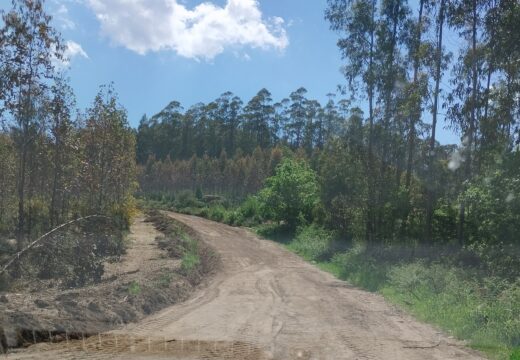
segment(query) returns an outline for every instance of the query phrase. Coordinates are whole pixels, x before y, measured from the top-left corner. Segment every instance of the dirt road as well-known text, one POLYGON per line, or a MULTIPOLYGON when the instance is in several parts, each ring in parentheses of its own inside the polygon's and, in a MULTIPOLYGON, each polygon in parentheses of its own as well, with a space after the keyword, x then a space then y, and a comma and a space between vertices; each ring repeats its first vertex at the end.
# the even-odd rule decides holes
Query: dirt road
POLYGON ((483 359, 477 353, 464 347, 431 327, 418 322, 388 305, 380 296, 356 289, 307 263, 275 243, 260 239, 244 229, 235 228, 194 217, 171 213, 172 217, 193 228, 222 258, 222 268, 209 284, 197 291, 191 300, 165 309, 137 323, 114 332, 73 344, 35 348, 29 353, 19 354, 16 358, 57 358, 88 358, 103 359, 107 358, 231 359, 381 359, 390 360, 457 359, 483 359))

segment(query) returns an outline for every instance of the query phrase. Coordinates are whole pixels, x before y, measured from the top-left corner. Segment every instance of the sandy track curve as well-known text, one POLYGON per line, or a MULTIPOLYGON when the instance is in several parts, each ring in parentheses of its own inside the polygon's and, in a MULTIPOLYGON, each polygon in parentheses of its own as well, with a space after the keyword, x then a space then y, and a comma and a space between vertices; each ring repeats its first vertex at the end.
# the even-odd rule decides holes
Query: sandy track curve
MULTIPOLYGON (((260 239, 246 230, 191 216, 169 213, 167 214, 194 229, 200 237, 218 252, 222 259, 222 268, 206 287, 200 288, 189 301, 169 307, 141 321, 97 339, 91 338, 85 343, 78 345, 76 350, 71 349, 59 351, 62 358, 123 359, 133 358, 206 359, 332 359, 438 360, 455 359, 467 360, 484 359, 478 353, 463 346, 430 326, 418 322, 387 304, 381 296, 356 289, 307 263, 274 242, 260 239)), ((47 355, 43 347, 38 354, 40 358, 56 358, 47 355)), ((48 354, 55 352, 55 347, 48 354)))

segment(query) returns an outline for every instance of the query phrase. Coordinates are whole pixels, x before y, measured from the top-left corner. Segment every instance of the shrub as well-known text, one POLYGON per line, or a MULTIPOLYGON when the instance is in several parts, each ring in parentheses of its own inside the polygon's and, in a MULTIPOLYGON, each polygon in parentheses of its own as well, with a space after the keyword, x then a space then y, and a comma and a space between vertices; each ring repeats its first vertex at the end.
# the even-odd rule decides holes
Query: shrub
POLYGON ((226 211, 224 207, 220 205, 216 206, 214 206, 209 208, 208 213, 208 218, 214 221, 221 222, 224 218, 226 214, 226 211))
POLYGON ((238 215, 237 216, 237 211, 231 210, 226 212, 224 217, 223 222, 229 225, 235 225, 238 215))
POLYGON ((298 229, 297 236, 289 246, 297 253, 307 259, 316 261, 329 259, 332 253, 334 237, 334 233, 316 225, 310 225, 298 229))
POLYGON ((137 213, 137 205, 135 200, 132 196, 128 196, 125 200, 112 206, 109 211, 108 216, 113 219, 120 229, 128 229, 130 226, 131 220, 137 213))
POLYGON ((316 174, 304 161, 299 161, 291 159, 285 159, 281 164, 277 166, 275 175, 269 178, 265 182, 265 187, 260 191, 259 196, 263 214, 276 221, 283 221, 293 228, 302 224, 302 219, 308 221, 311 219, 312 211, 319 201, 319 187, 316 174))
POLYGON ((376 262, 374 259, 366 255, 365 250, 362 246, 357 245, 348 251, 342 253, 338 253, 333 256, 331 262, 338 268, 340 278, 347 280, 356 285, 367 289, 371 291, 376 291, 380 289, 387 280, 387 270, 384 264, 376 262))
POLYGON ((260 211, 261 206, 260 202, 256 196, 248 196, 244 202, 242 204, 239 209, 240 215, 244 218, 253 218, 260 215, 261 209, 260 211))
POLYGON ((195 195, 192 191, 188 190, 183 190, 178 193, 176 197, 176 206, 179 208, 198 207, 202 204, 196 199, 195 195))
POLYGON ((138 282, 134 281, 132 281, 132 282, 128 284, 128 288, 127 289, 129 294, 135 296, 139 295, 141 292, 141 288, 138 282))

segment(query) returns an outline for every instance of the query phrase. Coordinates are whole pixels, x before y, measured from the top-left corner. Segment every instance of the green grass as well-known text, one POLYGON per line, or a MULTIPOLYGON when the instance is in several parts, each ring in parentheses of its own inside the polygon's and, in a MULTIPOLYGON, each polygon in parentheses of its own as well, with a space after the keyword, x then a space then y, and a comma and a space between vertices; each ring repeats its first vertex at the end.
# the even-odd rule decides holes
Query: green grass
POLYGON ((510 356, 510 360, 520 360, 520 347, 519 347, 515 349, 514 349, 510 356))
POLYGON ((308 260, 313 261, 317 261, 329 259, 331 255, 332 244, 334 240, 334 233, 312 224, 311 226, 302 227, 298 229, 296 236, 293 241, 288 244, 288 248, 308 260))
POLYGON ((192 271, 198 266, 200 262, 200 258, 199 257, 196 253, 190 252, 185 254, 182 258, 181 267, 182 270, 187 273, 192 271))
POLYGON ((141 293, 141 288, 139 284, 135 281, 132 281, 128 286, 128 293, 131 295, 137 296, 138 295, 141 293))
POLYGON ((520 283, 511 283, 499 278, 485 277, 477 269, 461 268, 448 263, 432 262, 417 259, 399 260, 398 256, 388 255, 392 248, 382 252, 382 258, 369 254, 362 246, 355 246, 347 251, 342 250, 329 257, 324 244, 334 244, 332 234, 314 226, 301 229, 295 234, 290 234, 273 225, 264 225, 256 228, 260 235, 282 243, 284 247, 300 255, 309 262, 341 279, 361 288, 382 294, 388 301, 406 310, 418 319, 438 326, 458 339, 467 340, 470 346, 483 352, 492 359, 507 360, 520 360, 520 283))
POLYGON ((161 288, 168 288, 170 285, 173 279, 173 273, 163 273, 165 274, 161 274, 155 281, 155 283, 156 287, 161 288))

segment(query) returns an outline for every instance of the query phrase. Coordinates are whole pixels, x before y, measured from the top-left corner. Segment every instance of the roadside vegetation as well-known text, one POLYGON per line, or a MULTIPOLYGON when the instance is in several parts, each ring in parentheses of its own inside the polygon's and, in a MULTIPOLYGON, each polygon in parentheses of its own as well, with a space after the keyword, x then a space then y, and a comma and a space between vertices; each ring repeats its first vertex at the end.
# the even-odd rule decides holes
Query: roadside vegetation
POLYGON ((407 310, 421 320, 437 325, 457 338, 467 340, 470 345, 497 359, 512 359, 520 341, 520 290, 518 258, 503 253, 493 256, 489 253, 479 253, 477 247, 461 247, 456 243, 447 242, 434 245, 406 243, 369 245, 363 241, 347 237, 328 223, 320 198, 319 179, 304 160, 289 157, 282 160, 272 177, 266 179, 264 187, 255 195, 250 195, 240 204, 233 204, 221 196, 206 196, 185 190, 176 195, 172 193, 152 194, 139 200, 146 205, 204 217, 231 225, 250 227, 260 235, 279 242, 308 261, 361 288, 380 293, 393 303, 407 310))
POLYGON ((305 258, 363 288, 379 292, 422 319, 438 325, 493 357, 504 359, 517 357, 520 345, 519 311, 520 245, 520 102, 520 42, 514 30, 520 22, 520 7, 517 1, 417 1, 413 7, 406 1, 362 1, 328 0, 324 16, 337 35, 346 83, 324 103, 308 97, 306 88, 301 87, 281 99, 274 99, 266 88, 245 102, 229 91, 207 104, 200 103, 186 110, 175 100, 153 117, 142 117, 137 134, 138 175, 141 201, 235 225, 255 228, 261 235, 281 242, 305 258), (460 144, 439 144, 440 117, 460 139, 460 144), (446 42, 460 45, 450 50, 446 42))
MULTIPOLYGON (((164 235, 156 239, 160 248, 167 251, 170 257, 180 259, 180 265, 178 270, 181 275, 187 278, 191 285, 198 285, 204 278, 215 270, 219 263, 218 256, 206 245, 202 242, 198 240, 198 236, 189 228, 155 209, 150 209, 148 213, 147 221, 152 222, 154 226, 164 235)), ((164 275, 161 279, 162 283, 166 282, 168 277, 164 275)))

